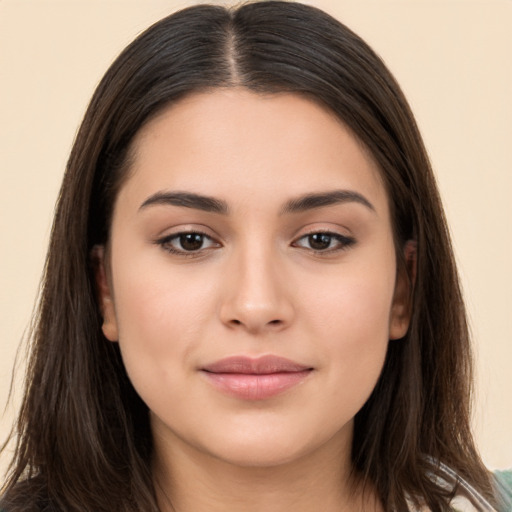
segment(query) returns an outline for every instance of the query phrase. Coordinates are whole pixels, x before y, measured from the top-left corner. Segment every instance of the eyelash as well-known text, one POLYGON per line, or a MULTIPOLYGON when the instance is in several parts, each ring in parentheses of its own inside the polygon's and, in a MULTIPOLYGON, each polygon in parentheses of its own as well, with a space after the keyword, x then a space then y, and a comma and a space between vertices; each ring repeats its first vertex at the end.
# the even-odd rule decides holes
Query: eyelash
POLYGON ((156 240, 156 244, 161 246, 166 251, 172 254, 184 257, 197 257, 203 255, 205 250, 208 250, 214 247, 219 247, 221 243, 215 242, 208 234, 195 230, 185 231, 166 236, 160 239, 156 240), (202 246, 205 240, 208 240, 212 242, 212 246, 207 248, 200 247, 199 249, 193 250, 177 249, 171 245, 174 240, 178 240, 182 237, 188 236, 186 235, 197 235, 202 237, 202 246))
MULTIPOLYGON (((192 230, 190 231, 185 231, 166 236, 155 241, 155 243, 163 248, 167 252, 183 257, 197 257, 202 256, 204 252, 216 247, 220 247, 221 244, 215 241, 208 235, 200 231, 192 230), (212 242, 210 246, 205 248, 201 247, 195 250, 178 249, 172 246, 172 242, 188 235, 196 235, 202 237, 201 246, 206 239, 212 242)), ((292 246, 311 251, 317 255, 324 255, 331 254, 346 250, 355 244, 356 240, 352 237, 345 236, 335 232, 318 230, 303 235, 293 242, 292 246), (334 239, 339 245, 336 247, 329 247, 325 249, 315 249, 312 247, 304 247, 298 244, 301 240, 306 240, 317 235, 322 235, 330 237, 329 246, 334 239)))
POLYGON ((346 250, 355 244, 357 242, 354 238, 330 231, 316 230, 301 236, 293 243, 294 246, 302 248, 307 250, 311 250, 314 254, 319 255, 324 255, 331 254, 346 250), (330 247, 326 249, 322 249, 306 248, 296 244, 300 241, 314 236, 317 235, 323 235, 328 237, 332 240, 338 241, 338 246, 334 248, 330 247))

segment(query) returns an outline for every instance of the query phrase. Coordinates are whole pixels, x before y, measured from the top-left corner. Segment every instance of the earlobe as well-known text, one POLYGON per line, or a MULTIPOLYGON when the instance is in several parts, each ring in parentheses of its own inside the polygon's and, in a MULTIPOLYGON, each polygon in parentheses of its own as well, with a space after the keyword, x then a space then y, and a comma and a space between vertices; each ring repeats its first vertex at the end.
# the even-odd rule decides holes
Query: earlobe
POLYGON ((97 291, 98 302, 103 319, 102 328, 103 333, 108 340, 113 342, 118 340, 118 329, 113 298, 111 291, 111 285, 108 278, 106 267, 106 262, 105 247, 101 245, 97 245, 92 248, 91 256, 94 267, 95 282, 97 291))
POLYGON ((415 241, 409 239, 404 246, 404 264, 399 266, 397 273, 394 295, 390 316, 389 339, 394 340, 402 338, 406 335, 410 323, 412 312, 413 292, 416 278, 417 256, 417 245, 415 241))

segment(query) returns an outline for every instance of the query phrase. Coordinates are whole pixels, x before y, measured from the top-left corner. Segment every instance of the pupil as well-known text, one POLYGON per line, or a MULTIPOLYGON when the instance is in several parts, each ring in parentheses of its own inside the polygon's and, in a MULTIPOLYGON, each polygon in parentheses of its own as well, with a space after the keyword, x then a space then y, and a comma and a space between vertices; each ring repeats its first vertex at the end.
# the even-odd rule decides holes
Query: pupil
POLYGON ((316 250, 320 250, 329 248, 331 241, 331 235, 323 233, 318 233, 309 236, 309 241, 310 247, 316 250))
POLYGON ((190 251, 198 250, 202 247, 203 241, 203 235, 195 233, 189 233, 180 236, 180 243, 183 249, 190 251))

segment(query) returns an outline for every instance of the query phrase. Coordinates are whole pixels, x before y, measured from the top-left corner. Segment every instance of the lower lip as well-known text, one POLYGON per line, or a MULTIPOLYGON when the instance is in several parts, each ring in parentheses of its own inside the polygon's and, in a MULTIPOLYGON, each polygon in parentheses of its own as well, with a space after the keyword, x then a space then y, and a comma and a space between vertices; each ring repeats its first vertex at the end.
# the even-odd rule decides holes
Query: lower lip
POLYGON ((269 374, 244 374, 203 372, 206 377, 218 390, 232 396, 245 400, 262 400, 273 397, 282 393, 303 382, 310 374, 312 370, 303 370, 305 371, 275 373, 269 374))

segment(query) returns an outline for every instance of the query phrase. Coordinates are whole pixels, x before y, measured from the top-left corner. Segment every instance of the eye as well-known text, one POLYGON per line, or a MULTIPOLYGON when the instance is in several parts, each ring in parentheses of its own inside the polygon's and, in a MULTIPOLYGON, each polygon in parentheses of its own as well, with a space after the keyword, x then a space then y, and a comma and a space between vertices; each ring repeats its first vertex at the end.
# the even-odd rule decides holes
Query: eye
POLYGON ((327 232, 314 232, 301 237, 292 245, 306 249, 309 249, 315 252, 333 252, 345 249, 356 243, 354 238, 345 236, 337 233, 327 232))
POLYGON ((220 247, 219 243, 215 242, 212 238, 205 234, 200 232, 181 232, 164 237, 156 241, 156 243, 169 252, 174 254, 187 255, 191 255, 215 247, 220 247))

